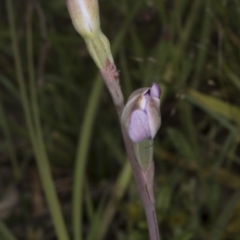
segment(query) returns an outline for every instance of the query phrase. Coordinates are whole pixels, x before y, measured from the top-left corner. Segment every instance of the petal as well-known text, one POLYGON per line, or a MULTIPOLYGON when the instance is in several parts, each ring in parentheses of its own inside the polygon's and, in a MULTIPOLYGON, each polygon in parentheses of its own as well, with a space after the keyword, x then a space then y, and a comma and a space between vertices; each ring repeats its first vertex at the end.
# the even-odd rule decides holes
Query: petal
POLYGON ((146 112, 138 109, 132 112, 128 128, 128 132, 130 139, 134 142, 139 142, 152 136, 151 135, 151 134, 149 126, 148 119, 146 112))
POLYGON ((135 105, 136 107, 136 103, 138 100, 139 96, 137 95, 135 96, 130 99, 129 99, 124 108, 122 114, 121 118, 121 122, 124 127, 128 127, 129 122, 130 120, 131 114, 134 109, 135 105))
POLYGON ((138 96, 142 95, 140 94, 145 92, 150 88, 141 88, 137 90, 136 90, 133 92, 132 93, 129 97, 128 100, 129 101, 133 98, 137 96, 138 96))
POLYGON ((153 83, 151 89, 151 93, 149 94, 153 97, 160 98, 161 93, 161 89, 159 85, 155 83, 153 83))
POLYGON ((149 94, 145 93, 145 90, 140 96, 138 99, 138 101, 136 103, 136 108, 143 110, 146 110, 147 104, 149 100, 150 97, 149 94))
POLYGON ((139 100, 141 103, 142 93, 146 92, 149 88, 142 88, 133 92, 130 96, 123 110, 123 112, 121 118, 121 123, 126 127, 128 127, 128 125, 132 111, 133 111, 137 108, 139 108, 139 103, 138 105, 139 100))
POLYGON ((160 109, 160 99, 154 98, 150 98, 148 103, 147 110, 148 121, 151 134, 151 138, 153 139, 157 132, 161 124, 160 109))
POLYGON ((152 100, 155 107, 159 113, 160 115, 160 104, 161 100, 158 98, 152 97, 151 100, 151 102, 152 100))

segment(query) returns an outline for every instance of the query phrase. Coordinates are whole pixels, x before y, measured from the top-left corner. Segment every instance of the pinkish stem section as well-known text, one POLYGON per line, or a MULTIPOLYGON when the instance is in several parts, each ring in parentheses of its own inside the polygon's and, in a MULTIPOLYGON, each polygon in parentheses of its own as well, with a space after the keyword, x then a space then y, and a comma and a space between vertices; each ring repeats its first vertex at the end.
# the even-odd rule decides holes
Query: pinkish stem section
POLYGON ((124 104, 124 100, 120 85, 119 80, 119 74, 115 64, 112 63, 107 59, 106 63, 105 68, 101 70, 101 74, 108 89, 111 95, 115 106, 117 107, 118 111, 121 109, 123 109, 124 104))

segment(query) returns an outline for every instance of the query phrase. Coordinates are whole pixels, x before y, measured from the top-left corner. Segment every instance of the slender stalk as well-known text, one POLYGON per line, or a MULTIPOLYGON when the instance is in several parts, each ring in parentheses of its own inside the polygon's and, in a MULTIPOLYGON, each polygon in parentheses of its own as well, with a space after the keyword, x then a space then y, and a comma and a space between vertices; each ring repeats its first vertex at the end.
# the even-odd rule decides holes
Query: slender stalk
POLYGON ((76 160, 74 175, 73 180, 74 184, 73 185, 73 197, 72 208, 73 212, 72 216, 73 232, 73 236, 75 240, 79 240, 82 239, 82 203, 83 199, 82 196, 84 177, 84 172, 86 168, 86 162, 91 134, 94 117, 96 113, 96 109, 99 101, 98 96, 99 96, 103 86, 103 84, 99 76, 98 76, 94 84, 93 89, 89 98, 89 101, 87 105, 86 112, 84 115, 84 118, 82 126, 82 131, 80 132, 76 160))
MULTIPOLYGON (((43 144, 43 139, 41 133, 38 131, 41 131, 39 118, 38 114, 36 96, 36 92, 31 92, 32 96, 31 100, 34 107, 33 108, 37 111, 33 111, 34 121, 32 117, 31 112, 31 108, 28 100, 26 84, 25 85, 22 69, 15 27, 12 0, 6 0, 9 20, 14 55, 16 71, 17 75, 17 79, 20 91, 20 95, 24 112, 25 117, 28 131, 33 149, 38 167, 40 176, 49 206, 58 239, 63 240, 69 240, 67 233, 56 192, 51 174, 50 166, 47 157, 45 148, 43 144)), ((32 57, 30 58, 29 56, 32 55, 31 36, 31 32, 28 32, 28 39, 29 43, 28 47, 28 61, 32 61, 32 57)), ((34 77, 33 64, 31 63, 29 66, 29 72, 30 78, 34 83, 34 77)), ((34 86, 33 82, 32 86, 34 86)), ((34 90, 34 88, 30 90, 34 90)))
POLYGON ((32 104, 33 121, 36 129, 36 133, 38 141, 39 147, 38 145, 39 153, 39 159, 37 156, 37 163, 44 190, 49 207, 50 211, 58 238, 59 239, 65 240, 69 239, 66 226, 64 220, 61 210, 60 204, 51 174, 51 171, 47 155, 43 137, 41 125, 37 98, 37 94, 35 82, 35 78, 33 58, 32 33, 32 6, 30 2, 28 13, 27 26, 27 45, 28 67, 30 87, 30 101, 32 104))
POLYGON ((18 83, 20 91, 20 97, 21 99, 24 112, 27 125, 29 132, 30 137, 33 138, 33 142, 35 143, 34 132, 32 123, 31 118, 30 110, 27 97, 27 93, 25 85, 22 71, 22 67, 20 59, 20 57, 17 40, 15 25, 14 20, 13 8, 12 4, 12 0, 8 0, 6 1, 8 16, 9 20, 10 30, 12 41, 13 49, 17 78, 18 83))
POLYGON ((147 219, 149 234, 151 240, 160 240, 160 236, 158 226, 156 214, 155 206, 154 202, 148 192, 146 184, 143 178, 142 171, 140 166, 136 158, 132 142, 130 139, 126 130, 121 123, 121 117, 123 110, 124 106, 124 102, 120 85, 119 80, 118 72, 115 65, 112 64, 107 60, 105 68, 101 72, 102 76, 107 87, 112 97, 118 116, 121 125, 121 129, 125 146, 135 180, 136 181, 147 219))

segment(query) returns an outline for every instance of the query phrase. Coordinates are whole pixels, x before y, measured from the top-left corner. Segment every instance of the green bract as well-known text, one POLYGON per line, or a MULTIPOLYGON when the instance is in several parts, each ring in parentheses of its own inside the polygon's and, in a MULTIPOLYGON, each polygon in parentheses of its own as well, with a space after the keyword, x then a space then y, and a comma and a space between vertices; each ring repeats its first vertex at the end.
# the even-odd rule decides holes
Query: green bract
POLYGON ((78 33, 83 37, 85 41, 90 54, 93 59, 100 70, 102 70, 105 66, 107 59, 112 63, 114 62, 111 52, 109 42, 105 35, 102 32, 100 26, 99 12, 98 1, 96 0, 67 0, 67 4, 70 15, 74 26, 78 33))

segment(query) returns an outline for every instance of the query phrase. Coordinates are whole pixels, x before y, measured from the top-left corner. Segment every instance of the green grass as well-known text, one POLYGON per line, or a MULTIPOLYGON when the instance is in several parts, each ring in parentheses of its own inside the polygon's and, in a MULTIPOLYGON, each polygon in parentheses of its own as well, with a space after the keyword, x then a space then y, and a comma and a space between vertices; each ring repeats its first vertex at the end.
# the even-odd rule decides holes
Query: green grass
MULTIPOLYGON (((86 50, 84 42, 74 30, 64 1, 35 1, 31 19, 27 0, 14 1, 12 16, 15 20, 9 25, 9 14, 5 10, 10 0, 6 0, 0 19, 0 86, 1 90, 0 109, 0 189, 2 193, 10 185, 16 185, 18 192, 18 202, 0 224, 0 235, 5 239, 71 239, 77 240, 76 235, 88 240, 109 239, 144 240, 148 238, 146 221, 134 181, 129 171, 116 113, 108 93, 102 82, 97 69, 86 50), (31 189, 38 190, 38 185, 32 178, 31 171, 38 172, 42 190, 39 194, 43 209, 36 215, 37 203, 31 189), (66 180, 68 184, 58 184, 66 180)), ((110 40, 116 64, 120 71, 121 83, 125 99, 137 88, 149 86, 153 82, 159 83, 162 88, 161 106, 162 125, 155 139, 155 188, 157 215, 163 240, 240 239, 240 178, 239 174, 240 154, 239 140, 240 114, 240 29, 240 4, 238 0, 232 1, 189 0, 175 1, 160 0, 143 2, 120 0, 113 1, 101 0, 100 5, 102 30, 110 40)), ((0 218, 4 195, 0 194, 0 218)))

